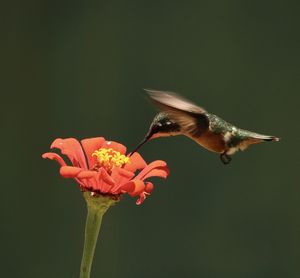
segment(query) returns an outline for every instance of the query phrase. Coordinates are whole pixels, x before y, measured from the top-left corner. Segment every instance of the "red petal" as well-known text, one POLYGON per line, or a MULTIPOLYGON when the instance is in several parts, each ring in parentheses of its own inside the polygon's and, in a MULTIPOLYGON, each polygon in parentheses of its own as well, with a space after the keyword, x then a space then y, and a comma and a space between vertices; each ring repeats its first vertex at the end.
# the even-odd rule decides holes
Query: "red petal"
POLYGON ((51 148, 57 148, 61 150, 62 154, 65 154, 69 158, 73 165, 77 167, 77 166, 82 168, 87 169, 87 166, 84 154, 82 148, 80 144, 76 139, 72 138, 62 139, 58 138, 52 143, 51 148))
POLYGON ((98 172, 94 171, 86 171, 84 170, 77 174, 77 176, 76 181, 80 183, 81 186, 89 190, 94 190, 92 189, 97 188, 97 176, 98 172))
POLYGON ((97 173, 96 171, 88 171, 90 170, 86 171, 85 170, 81 171, 79 174, 78 172, 77 178, 80 179, 89 179, 95 177, 96 177, 97 173))
POLYGON ((117 194, 129 192, 133 192, 135 188, 135 184, 133 182, 130 182, 126 183, 122 185, 116 189, 112 190, 112 194, 117 194))
POLYGON ((145 188, 145 192, 149 194, 152 192, 154 187, 152 183, 151 182, 147 182, 145 188))
POLYGON ((102 179, 107 183, 111 185, 114 185, 115 183, 114 181, 104 168, 101 168, 100 170, 102 179))
POLYGON ((143 203, 147 196, 148 194, 149 196, 153 189, 153 184, 151 182, 147 182, 145 188, 145 190, 140 194, 139 198, 136 202, 137 205, 139 205, 143 203))
POLYGON ((60 172, 61 176, 65 177, 66 178, 76 178, 78 174, 82 171, 82 168, 70 166, 63 166, 60 168, 60 172))
POLYGON ((129 163, 124 166, 124 170, 125 169, 129 171, 135 172, 137 170, 145 168, 147 165, 147 164, 144 160, 139 153, 135 152, 130 158, 130 159, 129 163))
POLYGON ((97 174, 96 184, 95 184, 93 189, 98 190, 103 193, 111 193, 111 189, 115 184, 113 180, 103 168, 101 168, 97 174))
POLYGON ((169 174, 169 169, 165 166, 166 167, 161 167, 154 169, 150 171, 145 175, 142 178, 142 180, 144 180, 151 177, 157 177, 166 178, 169 174))
POLYGON ((135 174, 122 168, 121 168, 116 167, 112 169, 112 172, 111 177, 114 181, 116 185, 120 185, 130 180, 134 175, 135 174))
POLYGON ((106 140, 102 137, 97 137, 95 138, 90 138, 82 140, 81 143, 87 158, 90 170, 94 165, 94 159, 92 156, 93 152, 101 148, 105 141, 106 140))
POLYGON ((139 198, 136 202, 136 205, 141 205, 144 201, 146 199, 146 195, 144 192, 140 194, 139 198))
POLYGON ((123 145, 119 143, 112 141, 106 141, 102 146, 102 148, 111 148, 116 151, 120 152, 121 154, 125 154, 126 152, 126 147, 123 145))
POLYGON ((151 163, 139 173, 136 177, 136 179, 139 179, 143 180, 147 178, 155 176, 158 177, 166 178, 168 176, 169 172, 169 171, 166 165, 166 162, 159 160, 157 160, 151 163))
POLYGON ((42 156, 42 158, 46 159, 44 158, 46 158, 57 161, 61 166, 66 166, 66 164, 62 157, 59 155, 55 153, 44 153, 42 156))
POLYGON ((145 189, 145 185, 143 181, 136 179, 133 180, 128 183, 132 183, 134 185, 133 190, 133 191, 129 192, 128 191, 129 195, 134 196, 140 195, 144 190, 145 189))

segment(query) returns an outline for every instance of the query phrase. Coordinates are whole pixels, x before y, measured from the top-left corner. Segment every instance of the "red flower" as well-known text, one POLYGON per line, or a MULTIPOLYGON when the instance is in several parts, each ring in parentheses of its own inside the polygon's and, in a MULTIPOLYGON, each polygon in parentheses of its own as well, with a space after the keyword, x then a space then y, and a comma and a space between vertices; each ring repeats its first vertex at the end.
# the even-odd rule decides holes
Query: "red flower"
POLYGON ((60 149, 62 154, 66 155, 73 165, 69 167, 60 155, 51 152, 43 154, 42 158, 48 158, 52 160, 56 160, 61 166, 60 171, 61 176, 68 178, 74 178, 80 186, 83 191, 90 191, 96 194, 110 195, 118 199, 121 194, 126 193, 132 196, 140 196, 136 203, 141 204, 145 199, 153 190, 153 184, 150 182, 144 182, 145 179, 152 177, 158 177, 167 178, 169 171, 165 162, 160 160, 157 160, 147 165, 143 158, 138 153, 134 153, 131 157, 125 155, 126 151, 126 147, 119 143, 111 141, 107 141, 102 137, 83 139, 80 144, 75 138, 57 139, 52 143, 51 148, 55 148, 60 149), (137 170, 141 170, 136 176, 135 173, 137 170))

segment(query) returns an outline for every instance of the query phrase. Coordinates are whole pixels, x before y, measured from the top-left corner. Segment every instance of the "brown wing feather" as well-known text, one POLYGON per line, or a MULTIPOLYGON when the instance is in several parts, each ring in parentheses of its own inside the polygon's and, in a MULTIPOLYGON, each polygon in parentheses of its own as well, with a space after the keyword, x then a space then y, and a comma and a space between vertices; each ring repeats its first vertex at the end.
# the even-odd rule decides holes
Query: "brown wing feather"
POLYGON ((198 136, 206 130, 208 129, 209 123, 207 116, 205 115, 206 111, 202 108, 198 106, 176 94, 171 92, 167 92, 150 90, 146 90, 154 103, 160 110, 165 112, 177 123, 181 126, 184 131, 195 136, 198 136))
POLYGON ((196 105, 190 101, 182 97, 177 94, 172 92, 162 91, 153 90, 145 89, 146 90, 153 101, 158 103, 159 104, 171 107, 185 112, 189 112, 197 114, 202 114, 206 112, 205 109, 196 105))

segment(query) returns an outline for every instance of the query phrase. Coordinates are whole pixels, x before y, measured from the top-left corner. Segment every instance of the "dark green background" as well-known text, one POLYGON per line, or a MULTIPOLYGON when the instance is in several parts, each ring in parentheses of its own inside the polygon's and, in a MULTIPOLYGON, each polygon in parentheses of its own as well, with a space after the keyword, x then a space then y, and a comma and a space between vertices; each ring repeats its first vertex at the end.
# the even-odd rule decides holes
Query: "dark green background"
POLYGON ((282 142, 254 146, 244 153, 236 153, 230 166, 224 166, 216 155, 201 148, 188 139, 182 137, 154 140, 141 150, 147 161, 162 159, 167 161, 172 173, 167 181, 155 180, 155 191, 142 206, 135 206, 135 200, 127 196, 106 214, 96 252, 92 277, 143 277, 268 278, 300 278, 300 229, 299 134, 299 46, 299 1, 52 1, 12 1, 1 9, 1 69, 1 162, 2 176, 0 200, 1 223, 1 277, 78 277, 83 242, 85 215, 85 204, 75 182, 60 178, 57 164, 41 159, 41 153, 48 151, 51 141, 58 137, 73 137, 80 138, 101 136, 122 142, 132 149, 145 133, 155 113, 142 88, 172 90, 180 93, 236 125, 255 131, 282 137, 282 142))

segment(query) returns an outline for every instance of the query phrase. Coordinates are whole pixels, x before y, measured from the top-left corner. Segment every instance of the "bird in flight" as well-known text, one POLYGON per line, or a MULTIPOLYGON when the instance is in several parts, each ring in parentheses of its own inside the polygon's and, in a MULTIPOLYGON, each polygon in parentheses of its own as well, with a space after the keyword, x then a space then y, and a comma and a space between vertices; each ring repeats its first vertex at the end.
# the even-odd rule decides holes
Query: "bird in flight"
POLYGON ((219 154, 221 160, 224 164, 228 164, 231 160, 231 156, 238 150, 244 150, 251 145, 267 141, 279 141, 278 137, 260 134, 239 128, 227 122, 221 118, 207 111, 203 108, 182 97, 175 93, 169 92, 150 90, 146 90, 152 101, 160 111, 154 118, 146 135, 140 144, 134 150, 131 155, 139 149, 144 144, 151 139, 168 136, 181 135, 187 136, 200 145, 208 150, 219 154))

